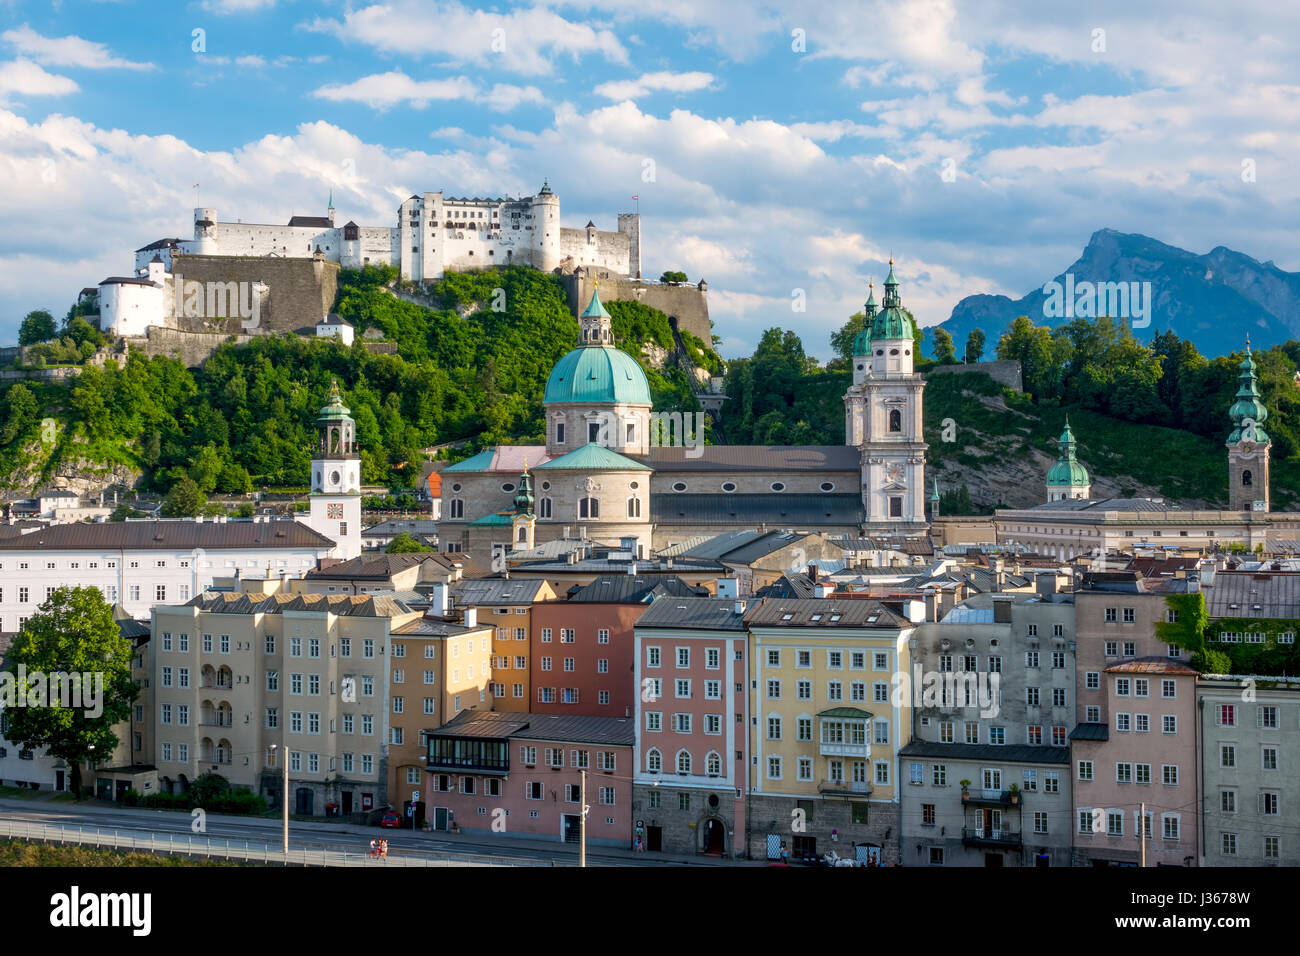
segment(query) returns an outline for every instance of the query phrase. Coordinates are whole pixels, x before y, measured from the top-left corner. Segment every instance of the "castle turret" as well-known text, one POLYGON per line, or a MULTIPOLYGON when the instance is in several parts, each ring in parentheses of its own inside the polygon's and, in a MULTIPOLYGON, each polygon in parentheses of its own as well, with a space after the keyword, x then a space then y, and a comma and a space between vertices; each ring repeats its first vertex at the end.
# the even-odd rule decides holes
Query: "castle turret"
POLYGON ((1269 416, 1259 392, 1256 377, 1256 367, 1247 337, 1245 356, 1240 365, 1239 387, 1234 404, 1228 410, 1234 426, 1227 440, 1229 468, 1229 507, 1237 511, 1270 511, 1269 481, 1271 439, 1260 425, 1269 416))
POLYGON ((542 189, 531 199, 532 231, 532 244, 535 266, 545 272, 551 272, 559 267, 561 257, 560 204, 558 196, 553 193, 548 181, 544 181, 542 189))
POLYGON ((200 255, 217 255, 218 249, 217 209, 209 207, 194 208, 194 234, 193 253, 200 255))
POLYGON ((337 383, 331 385, 330 401, 321 409, 316 420, 318 440, 311 464, 311 492, 307 524, 336 542, 335 556, 346 560, 358 556, 361 550, 360 528, 361 518, 361 466, 355 436, 355 422, 342 402, 337 383))
POLYGON ((1049 501, 1072 499, 1085 499, 1090 497, 1090 477, 1086 468, 1077 461, 1076 452, 1077 444, 1067 418, 1065 428, 1058 441, 1059 451, 1058 460, 1049 469, 1046 480, 1049 501))

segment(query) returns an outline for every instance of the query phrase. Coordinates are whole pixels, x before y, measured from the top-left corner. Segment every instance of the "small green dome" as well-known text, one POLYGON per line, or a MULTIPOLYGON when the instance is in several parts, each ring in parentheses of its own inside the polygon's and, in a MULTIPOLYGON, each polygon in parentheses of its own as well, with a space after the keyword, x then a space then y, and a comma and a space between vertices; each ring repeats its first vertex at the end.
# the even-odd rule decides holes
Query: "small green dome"
POLYGON ((1076 460, 1076 442, 1067 419, 1064 430, 1059 439, 1060 454, 1058 459, 1049 470, 1046 481, 1047 486, 1090 486, 1090 477, 1086 467, 1076 460))
POLYGON ((648 406, 652 404, 647 378, 640 366, 630 355, 612 346, 588 345, 573 350, 560 359, 549 376, 544 393, 544 403, 640 404, 648 406))
POLYGON ((912 321, 899 306, 891 306, 884 309, 876 315, 871 324, 870 333, 870 339, 910 339, 914 338, 915 329, 912 321))

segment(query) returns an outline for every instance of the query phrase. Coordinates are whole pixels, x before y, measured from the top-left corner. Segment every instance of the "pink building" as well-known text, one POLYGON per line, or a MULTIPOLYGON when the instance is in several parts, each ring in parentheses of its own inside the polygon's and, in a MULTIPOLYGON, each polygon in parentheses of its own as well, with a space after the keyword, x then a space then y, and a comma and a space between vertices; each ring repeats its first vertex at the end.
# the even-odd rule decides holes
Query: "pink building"
POLYGON ((1146 865, 1192 866, 1198 858, 1196 671, 1180 661, 1164 657, 1146 657, 1107 666, 1101 676, 1109 724, 1078 724, 1071 751, 1074 764, 1075 862, 1101 865, 1132 865, 1140 862, 1139 813, 1144 808, 1147 816, 1146 865))
POLYGON ((631 847, 633 835, 631 768, 634 725, 630 718, 469 711, 428 734, 426 817, 434 829, 445 830, 455 825, 463 831, 486 835, 505 834, 576 843, 579 835, 582 771, 586 770, 587 842, 591 845, 631 847))
POLYGON ((1129 571, 1084 574, 1083 586, 1075 592, 1077 723, 1070 736, 1073 767, 1074 857, 1076 865, 1133 865, 1140 861, 1137 821, 1143 803, 1148 815, 1147 865, 1193 865, 1198 856, 1198 767, 1196 754, 1195 675, 1181 651, 1156 637, 1155 624, 1175 619, 1165 597, 1171 593, 1185 593, 1198 587, 1196 579, 1149 580, 1129 571))
POLYGON ((694 597, 659 597, 639 619, 635 629, 635 678, 638 689, 636 720, 635 815, 643 827, 648 851, 704 853, 733 857, 744 855, 748 766, 747 630, 744 621, 744 601, 694 597))

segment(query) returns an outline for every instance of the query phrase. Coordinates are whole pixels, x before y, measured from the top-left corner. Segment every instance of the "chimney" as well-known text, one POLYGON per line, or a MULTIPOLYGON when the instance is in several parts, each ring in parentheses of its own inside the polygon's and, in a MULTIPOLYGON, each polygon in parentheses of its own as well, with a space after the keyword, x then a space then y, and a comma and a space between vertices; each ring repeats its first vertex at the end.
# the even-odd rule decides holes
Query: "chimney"
POLYGON ((472 606, 466 606, 463 611, 464 616, 463 623, 466 628, 473 628, 477 626, 477 608, 472 606))
POLYGON ((628 571, 627 573, 631 576, 635 576, 637 572, 637 564, 635 560, 630 562, 628 567, 628 571))
POLYGON ((742 615, 745 613, 747 604, 745 600, 741 599, 735 599, 733 606, 733 610, 736 615, 742 615))
POLYGON ((445 616, 448 608, 448 598, 449 584, 442 582, 437 582, 432 585, 431 594, 432 600, 430 610, 431 612, 440 616, 445 616))
POLYGON ((834 586, 833 582, 826 582, 824 581, 816 585, 814 592, 816 597, 821 598, 827 598, 834 592, 834 586))

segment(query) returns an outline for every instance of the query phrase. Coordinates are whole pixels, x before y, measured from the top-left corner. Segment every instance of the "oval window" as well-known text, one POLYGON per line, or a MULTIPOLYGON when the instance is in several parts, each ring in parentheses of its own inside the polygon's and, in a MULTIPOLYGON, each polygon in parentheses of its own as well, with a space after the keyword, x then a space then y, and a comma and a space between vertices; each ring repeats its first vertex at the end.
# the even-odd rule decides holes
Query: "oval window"
POLYGON ((865 366, 861 364, 860 363, 857 367, 858 371, 864 370, 865 366))
POLYGON ((676 492, 683 492, 687 490, 687 486, 685 482, 677 482, 672 485, 672 490, 676 492))
POLYGON ((550 485, 549 481, 544 481, 541 486, 543 490, 549 490, 551 486, 550 485))
POLYGON ((458 492, 462 490, 462 486, 459 484, 454 484, 451 486, 453 492, 458 492))
POLYGON ((637 481, 631 481, 629 487, 633 490, 638 489, 639 485, 637 481))
POLYGON ((734 482, 724 482, 721 486, 722 490, 727 493, 731 493, 735 492, 737 487, 734 482))
POLYGON ((772 491, 776 492, 780 492, 784 491, 786 487, 784 483, 780 482, 773 482, 770 487, 772 491))
POLYGON ((830 482, 822 482, 819 489, 823 492, 830 492, 834 490, 834 484, 830 482))
POLYGON ((876 353, 877 356, 883 356, 884 354, 884 350, 882 349, 878 349, 876 353))
POLYGON ((512 492, 516 489, 513 483, 503 483, 501 487, 502 491, 507 493, 512 492))
POLYGON ((890 350, 890 355, 894 355, 895 356, 899 354, 899 350, 895 348, 890 350))
POLYGON ((333 471, 330 476, 330 480, 332 484, 337 485, 340 483, 341 479, 340 473, 337 471, 333 471))
POLYGON ((910 355, 910 349, 905 349, 904 352, 905 355, 910 355))

